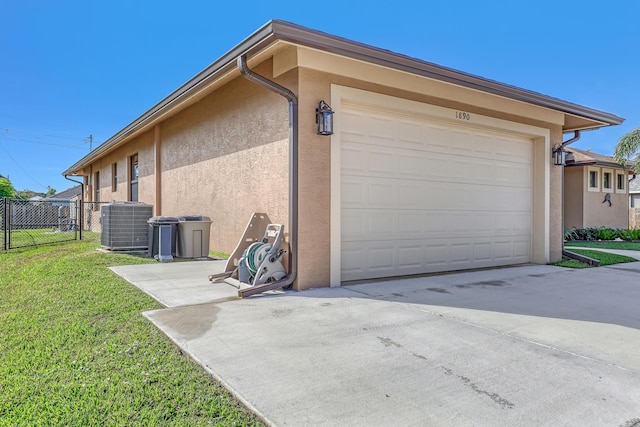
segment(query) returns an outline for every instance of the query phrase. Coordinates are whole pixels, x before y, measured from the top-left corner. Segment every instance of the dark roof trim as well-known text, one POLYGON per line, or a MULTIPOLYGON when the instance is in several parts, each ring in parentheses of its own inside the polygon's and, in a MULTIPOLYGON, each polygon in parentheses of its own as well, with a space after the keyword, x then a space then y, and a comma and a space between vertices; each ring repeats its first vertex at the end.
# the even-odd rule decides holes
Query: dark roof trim
POLYGON ((333 53, 420 75, 516 100, 557 110, 570 114, 602 122, 609 125, 620 124, 625 120, 615 115, 558 99, 535 92, 516 87, 414 58, 313 30, 294 24, 282 21, 272 21, 274 32, 279 39, 333 53))
POLYGON ((594 165, 613 168, 617 168, 626 170, 631 171, 628 167, 626 168, 618 163, 602 161, 592 160, 593 161, 570 162, 566 163, 565 167, 574 167, 594 165))
POLYGON ((615 115, 551 97, 435 64, 339 37, 284 21, 274 20, 266 24, 135 120, 64 172, 63 175, 71 175, 104 153, 124 140, 143 126, 150 123, 178 102, 196 93, 199 89, 234 69, 236 57, 258 52, 278 40, 295 44, 427 77, 465 87, 548 108, 603 123, 603 125, 614 125, 622 123, 624 119, 615 115))
POLYGON ((608 156, 586 151, 572 147, 566 149, 567 153, 567 160, 566 167, 576 166, 595 165, 614 168, 619 168, 632 171, 635 165, 633 162, 627 162, 623 165, 619 164, 612 156, 608 156), (579 159, 577 160, 574 158, 577 153, 579 159))

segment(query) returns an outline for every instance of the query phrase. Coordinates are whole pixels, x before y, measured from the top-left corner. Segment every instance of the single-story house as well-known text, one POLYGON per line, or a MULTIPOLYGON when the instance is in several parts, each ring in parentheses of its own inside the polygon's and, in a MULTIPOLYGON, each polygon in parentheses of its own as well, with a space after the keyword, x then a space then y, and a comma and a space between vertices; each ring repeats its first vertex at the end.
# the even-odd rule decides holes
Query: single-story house
POLYGON ((65 190, 57 193, 50 197, 52 199, 58 199, 69 200, 70 203, 75 203, 81 198, 82 188, 81 184, 76 186, 72 187, 65 190))
POLYGON ((272 222, 286 224, 290 276, 296 289, 340 284, 348 281, 527 263, 545 263, 561 259, 563 231, 562 216, 562 168, 552 164, 553 148, 562 145, 564 133, 619 124, 624 120, 615 115, 275 19, 261 28, 65 171, 64 176, 84 176, 86 200, 135 200, 151 204, 155 215, 204 214, 212 219, 210 249, 231 253, 253 212, 266 212, 272 222), (317 112, 333 111, 333 130, 329 120, 316 122, 317 112))
POLYGON ((621 165, 617 163, 613 157, 598 154, 573 148, 566 148, 566 165, 564 171, 564 200, 565 210, 564 219, 565 229, 575 227, 579 228, 592 227, 629 228, 629 208, 628 204, 629 194, 629 174, 632 173, 633 164, 621 165))

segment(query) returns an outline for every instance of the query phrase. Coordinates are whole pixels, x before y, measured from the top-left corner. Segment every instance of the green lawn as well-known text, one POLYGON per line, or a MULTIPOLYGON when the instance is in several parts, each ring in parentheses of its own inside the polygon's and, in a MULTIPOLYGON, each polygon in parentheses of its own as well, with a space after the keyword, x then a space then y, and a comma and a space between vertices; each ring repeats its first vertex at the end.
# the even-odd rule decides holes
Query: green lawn
POLYGON ((160 308, 157 302, 107 269, 111 265, 155 262, 148 259, 120 254, 107 254, 96 251, 97 243, 82 241, 0 252, 0 426, 68 425, 73 426, 138 426, 261 425, 254 415, 245 409, 198 365, 182 354, 174 344, 141 315, 142 311, 160 308))
MULTIPOLYGON (((589 257, 600 261, 600 266, 603 266, 637 261, 636 259, 628 257, 595 250, 568 248, 568 251, 589 257)), ((565 258, 560 262, 552 264, 558 266, 572 268, 590 268, 590 265, 574 259, 565 258)))
MULTIPOLYGON (((7 245, 9 245, 13 248, 17 248, 41 244, 57 243, 76 239, 76 233, 72 232, 61 232, 51 228, 46 228, 42 229, 35 229, 13 230, 9 233, 7 233, 7 245)), ((3 231, 0 232, 4 235, 3 231)), ((1 246, 0 250, 3 249, 1 246)))
POLYGON ((630 250, 640 250, 640 242, 616 241, 569 241, 565 243, 565 246, 577 247, 598 248, 607 249, 630 250))

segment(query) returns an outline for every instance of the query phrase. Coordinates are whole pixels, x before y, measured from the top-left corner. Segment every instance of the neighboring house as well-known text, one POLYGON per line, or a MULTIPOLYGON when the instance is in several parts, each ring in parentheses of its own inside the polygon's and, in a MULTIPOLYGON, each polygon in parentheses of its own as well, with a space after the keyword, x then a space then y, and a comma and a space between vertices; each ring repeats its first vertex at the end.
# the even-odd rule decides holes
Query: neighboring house
POLYGON ((629 224, 629 204, 628 181, 634 164, 628 164, 624 167, 617 163, 613 157, 598 154, 570 147, 566 148, 567 156, 565 169, 564 198, 564 221, 565 229, 572 228, 595 227, 628 228, 629 224))
POLYGON ((79 195, 80 196, 82 191, 82 187, 81 185, 77 185, 77 186, 70 188, 58 193, 54 194, 51 198, 56 199, 66 199, 71 201, 75 201, 79 199, 79 195))
POLYGON ((563 142, 563 133, 620 124, 623 119, 614 115, 281 21, 271 21, 64 172, 85 178, 86 199, 135 200, 153 205, 155 215, 203 214, 212 218, 210 249, 229 253, 234 249, 252 212, 267 212, 272 222, 285 224, 293 246, 286 256, 297 259, 296 289, 340 284, 345 281, 527 263, 544 263, 561 260, 563 229, 561 220, 562 168, 552 164, 552 148, 563 142), (323 99, 334 111, 334 133, 329 136, 317 134, 316 112, 323 99), (266 88, 247 68, 280 86, 266 88))
POLYGON ((77 185, 77 186, 67 189, 61 192, 55 194, 46 200, 52 201, 55 206, 56 203, 60 204, 60 201, 66 201, 61 205, 65 206, 69 206, 69 218, 72 225, 77 223, 77 218, 80 207, 79 203, 81 199, 82 189, 82 185, 77 185), (68 200, 68 204, 65 202, 68 200))

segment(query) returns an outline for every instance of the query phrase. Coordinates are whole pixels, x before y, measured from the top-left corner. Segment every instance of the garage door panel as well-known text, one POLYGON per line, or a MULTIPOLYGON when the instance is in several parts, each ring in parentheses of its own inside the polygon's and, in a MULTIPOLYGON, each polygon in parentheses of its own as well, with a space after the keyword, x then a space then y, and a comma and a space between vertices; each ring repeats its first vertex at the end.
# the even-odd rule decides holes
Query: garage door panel
POLYGON ((342 163, 342 173, 346 174, 350 173, 363 175, 368 169, 367 160, 367 156, 363 149, 364 145, 359 145, 354 143, 344 147, 341 151, 342 163))
POLYGON ((365 247, 351 243, 344 243, 341 259, 343 265, 342 276, 345 281, 362 279, 365 275, 375 274, 375 277, 387 277, 400 275, 429 273, 450 270, 498 266, 513 263, 515 258, 517 264, 528 262, 528 250, 529 242, 525 239, 521 241, 501 240, 495 237, 456 240, 447 239, 400 242, 396 241, 390 245, 388 241, 369 241, 365 247))
POLYGON ((530 238, 521 237, 521 238, 513 241, 513 258, 517 260, 521 263, 525 263, 530 261, 530 238))
POLYGON ((423 160, 419 157, 406 153, 398 153, 399 163, 403 166, 399 172, 398 170, 398 177, 408 179, 420 179, 426 177, 428 169, 423 160))
POLYGON ((372 146, 362 143, 349 143, 343 152, 342 173, 357 176, 370 176, 443 180, 449 181, 453 179, 459 182, 476 183, 491 185, 507 184, 516 186, 529 187, 531 182, 531 167, 527 164, 523 164, 492 158, 462 157, 450 154, 411 150, 403 150, 397 147, 372 146))
POLYGON ((374 272, 384 272, 388 271, 393 268, 394 260, 394 248, 384 245, 380 247, 373 247, 369 248, 368 252, 367 263, 367 270, 374 272))
MULTIPOLYGON (((422 126, 418 123, 400 119, 398 122, 397 133, 397 139, 402 143, 408 143, 408 147, 409 145, 417 148, 422 147, 422 126)), ((403 144, 403 146, 407 146, 407 145, 403 144)))
POLYGON ((364 113, 353 109, 349 110, 345 109, 341 114, 341 133, 345 140, 351 141, 364 139, 366 126, 365 125, 366 118, 364 113))
POLYGON ((361 206, 365 203, 366 195, 366 190, 367 186, 366 183, 350 180, 345 179, 342 183, 341 194, 341 203, 344 208, 347 208, 355 206, 361 206))
POLYGON ((524 211, 531 211, 531 198, 529 192, 518 187, 485 186, 478 184, 467 184, 454 182, 436 181, 424 181, 370 178, 367 183, 367 178, 355 177, 347 177, 343 178, 342 204, 343 208, 367 208, 372 210, 388 208, 397 209, 455 210, 476 212, 481 211, 505 211, 509 212, 524 211))
POLYGON ((439 244, 432 241, 431 243, 424 248, 426 258, 425 263, 425 272, 443 271, 448 264, 450 256, 449 253, 449 246, 446 244, 439 244))
POLYGON ((513 264, 530 262, 531 232, 532 141, 522 137, 428 120, 421 117, 350 106, 342 117, 347 132, 341 131, 341 246, 342 280, 351 280, 513 264))
POLYGON ((394 150, 411 152, 416 151, 423 153, 440 154, 451 156, 460 160, 465 158, 495 160, 527 164, 529 144, 525 139, 520 148, 505 152, 503 144, 513 145, 513 140, 494 135, 488 136, 478 135, 477 130, 460 128, 452 132, 452 128, 445 125, 417 120, 412 123, 406 120, 397 122, 382 134, 376 134, 378 126, 372 126, 368 123, 359 128, 363 122, 361 116, 349 113, 342 119, 342 127, 348 129, 341 132, 341 138, 343 142, 354 143, 363 143, 370 146, 389 147, 391 141, 394 150), (420 136, 418 136, 417 128, 421 129, 420 136), (394 137, 393 129, 397 130, 394 137))
POLYGON ((417 245, 403 246, 399 245, 398 250, 398 268, 402 270, 417 268, 421 268, 424 262, 424 251, 422 245, 417 245))
POLYGON ((474 254, 474 259, 478 262, 487 262, 491 261, 492 251, 491 243, 486 242, 482 243, 478 243, 473 246, 474 254))
POLYGON ((518 237, 529 238, 530 213, 526 212, 518 213, 508 213, 496 211, 486 212, 481 215, 473 212, 445 211, 437 211, 407 212, 392 210, 380 210, 372 212, 365 210, 353 209, 343 213, 343 224, 341 232, 343 242, 389 241, 400 240, 404 241, 447 238, 454 239, 465 239, 470 237, 489 238, 498 236, 502 238, 507 237, 513 238, 518 237))
POLYGON ((342 275, 345 280, 355 280, 364 276, 371 275, 367 272, 365 260, 367 255, 366 249, 362 247, 353 247, 353 245, 346 245, 342 249, 341 253, 342 275))
POLYGON ((392 155, 386 158, 378 153, 370 166, 363 166, 374 157, 360 151, 352 151, 342 160, 349 165, 342 168, 342 177, 348 181, 363 181, 368 182, 375 178, 386 179, 390 178, 407 181, 417 181, 421 186, 423 182, 439 182, 456 183, 473 186, 514 188, 519 187, 527 191, 531 185, 531 167, 519 167, 502 163, 482 161, 480 164, 471 162, 467 164, 460 162, 453 168, 451 162, 443 159, 428 159, 412 158, 408 156, 392 155))

